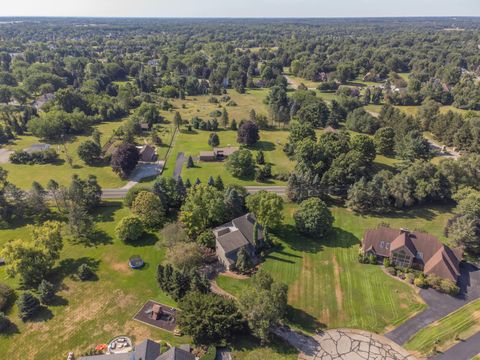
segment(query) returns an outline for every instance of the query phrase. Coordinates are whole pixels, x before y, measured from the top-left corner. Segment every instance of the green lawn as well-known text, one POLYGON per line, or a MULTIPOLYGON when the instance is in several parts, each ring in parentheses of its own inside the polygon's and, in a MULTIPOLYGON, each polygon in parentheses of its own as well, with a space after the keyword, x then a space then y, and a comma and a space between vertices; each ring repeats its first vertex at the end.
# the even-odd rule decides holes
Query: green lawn
MULTIPOLYGON (((288 131, 260 131, 260 141, 255 145, 251 149, 255 155, 258 150, 263 150, 265 155, 265 160, 272 164, 272 169, 273 173, 287 173, 294 169, 294 162, 290 161, 283 151, 283 145, 287 142, 288 131)), ((167 161, 164 176, 172 176, 174 169, 177 156, 179 152, 184 152, 186 157, 190 155, 195 159, 199 157, 199 152, 211 150, 211 148, 208 144, 208 140, 210 132, 206 131, 197 130, 190 132, 182 130, 177 136, 171 153, 167 161)), ((196 161, 194 168, 187 169, 185 160, 181 175, 184 180, 189 179, 193 182, 198 178, 203 182, 206 182, 210 176, 215 176, 220 175, 225 183, 237 183, 243 185, 262 185, 252 178, 240 179, 234 177, 226 170, 224 162, 204 162, 196 161)), ((236 141, 237 131, 226 130, 222 130, 218 132, 220 140, 220 146, 240 146, 236 141)), ((268 184, 283 184, 281 181, 271 180, 268 184)))
MULTIPOLYGON (((156 236, 152 235, 144 238, 143 242, 135 246, 122 243, 114 237, 114 227, 118 221, 129 213, 128 209, 123 208, 117 203, 111 202, 110 206, 102 208, 97 214, 98 228, 104 233, 96 243, 84 244, 73 244, 66 242, 59 262, 53 274, 53 281, 62 284, 56 304, 43 311, 37 319, 23 324, 18 318, 15 305, 7 315, 15 324, 16 329, 6 336, 0 336, 0 349, 2 349, 2 359, 27 359, 46 360, 66 358, 69 351, 75 351, 77 355, 118 335, 129 335, 136 341, 141 341, 147 338, 166 341, 172 344, 181 344, 191 341, 187 338, 178 338, 167 332, 155 329, 131 319, 147 299, 155 299, 165 304, 174 306, 175 302, 160 291, 155 280, 156 265, 164 260, 164 251, 155 247, 156 236), (98 281, 78 282, 72 276, 80 264, 86 262, 98 266, 98 281), (128 258, 136 254, 141 255, 147 265, 141 270, 132 271, 128 266, 128 258)), ((11 238, 29 238, 29 232, 24 226, 14 230, 0 230, 0 246, 11 238)), ((0 268, 0 281, 17 287, 15 279, 7 278, 4 269, 0 268)))
POLYGON ((436 345, 437 350, 444 351, 458 342, 455 338, 466 339, 471 336, 480 331, 480 300, 477 300, 464 306, 455 312, 424 328, 414 335, 406 345, 406 349, 414 351, 426 355, 430 353, 436 345))
MULTIPOLYGON (((414 209, 397 215, 367 216, 356 215, 345 209, 336 207, 332 209, 335 218, 334 233, 326 239, 309 239, 299 236, 292 225, 292 216, 295 209, 295 205, 288 205, 285 211, 286 225, 277 233, 281 243, 266 259, 262 266, 277 280, 285 282, 289 285, 289 302, 290 306, 288 318, 292 324, 310 332, 319 327, 337 328, 342 327, 359 328, 381 333, 401 323, 425 306, 410 286, 384 274, 379 266, 358 264, 357 258, 360 241, 364 230, 378 226, 381 222, 387 222, 393 227, 407 227, 413 230, 427 231, 443 239, 443 228, 452 213, 448 207, 414 209)), ((238 280, 222 276, 216 282, 227 291, 238 295, 250 280, 238 280)))
POLYGON ((238 340, 232 344, 232 352, 234 360, 265 360, 269 359, 282 360, 296 360, 298 357, 298 351, 282 340, 275 338, 270 344, 262 345, 255 338, 246 336, 238 340))

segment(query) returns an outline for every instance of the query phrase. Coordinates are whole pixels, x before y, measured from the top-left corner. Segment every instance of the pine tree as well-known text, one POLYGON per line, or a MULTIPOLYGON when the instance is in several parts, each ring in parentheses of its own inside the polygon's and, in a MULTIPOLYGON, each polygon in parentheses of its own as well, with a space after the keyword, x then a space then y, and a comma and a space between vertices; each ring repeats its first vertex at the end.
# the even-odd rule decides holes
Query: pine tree
POLYGON ((204 294, 209 292, 210 290, 210 284, 207 278, 204 276, 199 275, 198 272, 194 271, 193 272, 191 276, 190 287, 190 291, 197 291, 204 294))
POLYGON ((192 185, 189 179, 187 179, 185 183, 185 187, 186 189, 190 189, 192 186, 192 185))
POLYGON ((224 184, 222 179, 220 175, 218 175, 215 180, 215 184, 214 185, 218 190, 223 191, 224 189, 224 184))
POLYGON ((261 165, 265 164, 265 160, 263 151, 261 150, 257 153, 256 160, 257 164, 261 165))
POLYGON ((197 177, 196 182, 195 180, 194 186, 200 185, 201 183, 200 179, 197 177))
POLYGON ((190 288, 190 278, 179 271, 175 271, 173 272, 172 281, 172 287, 171 296, 177 301, 183 298, 190 288))
POLYGON ((233 119, 230 127, 232 131, 233 130, 236 131, 238 127, 237 128, 237 123, 235 119, 233 119))
POLYGON ((256 122, 256 113, 254 109, 251 109, 249 115, 250 122, 251 121, 256 122))
POLYGON ((210 176, 208 180, 208 185, 210 186, 214 186, 215 184, 215 182, 212 176, 210 176))
POLYGON ((256 221, 253 228, 253 244, 255 248, 258 248, 260 244, 259 245, 258 228, 258 224, 256 221))
POLYGON ((91 279, 94 275, 94 273, 92 269, 88 265, 84 263, 78 268, 78 274, 77 272, 78 277, 81 281, 85 281, 91 279))
POLYGON ((24 321, 31 317, 40 310, 40 303, 39 299, 29 292, 24 292, 26 293, 21 294, 17 302, 18 310, 19 308, 19 314, 20 318, 24 321))
POLYGON ((38 288, 39 296, 41 303, 46 304, 47 304, 51 303, 55 294, 55 289, 54 285, 49 282, 43 279, 38 288))
POLYGON ((227 111, 224 107, 222 113, 222 124, 225 129, 227 128, 229 121, 229 116, 227 111))
POLYGON ((187 168, 193 168, 195 166, 194 163, 193 159, 191 155, 189 155, 187 162, 187 168))
POLYGON ((175 114, 174 119, 174 123, 177 129, 179 129, 183 122, 183 120, 179 112, 177 111, 175 114))
POLYGON ((185 183, 184 185, 183 180, 180 175, 177 179, 176 184, 176 193, 181 206, 181 203, 182 205, 186 197, 187 193, 185 183))
POLYGON ((246 247, 244 247, 239 250, 237 257, 236 266, 237 270, 241 272, 245 272, 252 268, 253 264, 252 263, 249 255, 245 248, 246 247))

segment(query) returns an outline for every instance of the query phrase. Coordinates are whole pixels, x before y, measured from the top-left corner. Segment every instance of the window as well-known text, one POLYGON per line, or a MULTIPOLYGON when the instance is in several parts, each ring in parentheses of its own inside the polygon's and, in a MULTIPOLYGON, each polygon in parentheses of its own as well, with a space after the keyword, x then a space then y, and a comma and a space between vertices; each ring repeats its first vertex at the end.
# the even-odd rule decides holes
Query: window
POLYGON ((390 245, 390 243, 386 242, 385 244, 385 248, 388 249, 389 249, 390 245))
POLYGON ((417 256, 416 254, 417 259, 423 260, 423 253, 421 252, 417 252, 417 256))
POLYGON ((392 261, 392 262, 398 266, 403 267, 409 267, 411 262, 411 257, 408 255, 403 251, 399 251, 394 253, 393 252, 392 261))
POLYGON ((383 249, 385 244, 384 241, 381 241, 380 244, 380 248, 383 249))

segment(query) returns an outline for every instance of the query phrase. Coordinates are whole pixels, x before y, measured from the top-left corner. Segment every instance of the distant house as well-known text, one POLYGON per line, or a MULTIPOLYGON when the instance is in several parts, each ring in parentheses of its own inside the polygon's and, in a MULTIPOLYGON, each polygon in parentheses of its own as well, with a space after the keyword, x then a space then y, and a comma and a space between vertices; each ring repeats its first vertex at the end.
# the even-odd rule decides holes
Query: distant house
POLYGON ((226 268, 228 270, 234 269, 240 249, 244 248, 250 256, 253 262, 255 262, 256 256, 255 252, 259 245, 263 242, 264 238, 263 228, 259 225, 257 226, 258 231, 257 236, 258 240, 258 244, 255 244, 254 231, 254 226, 256 222, 255 216, 253 214, 249 213, 233 220, 214 229, 213 232, 216 238, 216 254, 219 260, 226 268))
MULTIPOLYGON (((173 347, 161 354, 161 345, 148 339, 135 346, 134 350, 130 352, 87 356, 81 357, 77 360, 195 360, 195 356, 190 351, 190 345, 181 345, 179 348, 173 347)), ((73 359, 73 355, 69 355, 69 359, 73 359)))
POLYGON ((199 160, 208 162, 211 161, 221 161, 227 158, 235 152, 239 150, 239 148, 237 147, 225 147, 221 148, 214 148, 213 151, 201 151, 200 153, 199 160))
POLYGON ((392 262, 398 266, 407 268, 411 267, 421 269, 427 275, 436 275, 442 278, 456 282, 460 274, 459 264, 462 259, 463 253, 461 249, 452 249, 442 243, 434 236, 426 233, 416 232, 411 232, 406 229, 392 229, 383 227, 375 230, 367 230, 364 235, 362 247, 364 253, 368 255, 372 254, 380 258, 389 258, 392 262))
POLYGON ((139 151, 139 161, 144 162, 151 162, 155 161, 156 157, 156 153, 155 148, 147 144, 143 146, 142 146, 139 151))
POLYGON ((323 132, 326 133, 335 133, 339 131, 331 126, 326 126, 328 127, 325 127, 323 132))
POLYGON ((48 93, 43 95, 38 98, 33 102, 32 106, 37 110, 41 109, 48 101, 55 99, 55 94, 51 93, 48 93))
POLYGON ((52 146, 50 144, 40 143, 36 144, 34 144, 27 148, 23 149, 23 151, 28 153, 31 154, 47 150, 52 146))

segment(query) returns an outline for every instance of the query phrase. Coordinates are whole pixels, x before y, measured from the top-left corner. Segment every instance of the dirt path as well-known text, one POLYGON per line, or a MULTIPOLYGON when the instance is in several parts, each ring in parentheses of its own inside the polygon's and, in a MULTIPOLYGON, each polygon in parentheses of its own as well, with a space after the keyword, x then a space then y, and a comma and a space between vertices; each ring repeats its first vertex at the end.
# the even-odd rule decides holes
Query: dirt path
POLYGON ((185 160, 185 156, 183 152, 179 152, 176 160, 175 167, 174 171, 173 176, 174 179, 178 179, 178 178, 181 174, 183 166, 183 164, 185 160))
POLYGON ((340 314, 340 317, 344 317, 343 306, 343 292, 341 287, 340 276, 340 267, 337 261, 336 255, 334 255, 332 259, 333 267, 334 267, 335 283, 335 292, 337 305, 337 309, 340 314))
POLYGON ((211 280, 210 283, 212 292, 218 295, 232 299, 237 299, 233 295, 227 292, 218 286, 216 280, 211 280))

